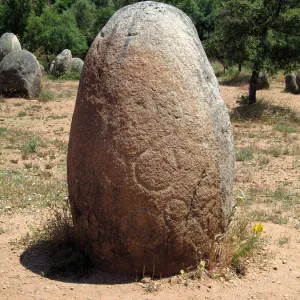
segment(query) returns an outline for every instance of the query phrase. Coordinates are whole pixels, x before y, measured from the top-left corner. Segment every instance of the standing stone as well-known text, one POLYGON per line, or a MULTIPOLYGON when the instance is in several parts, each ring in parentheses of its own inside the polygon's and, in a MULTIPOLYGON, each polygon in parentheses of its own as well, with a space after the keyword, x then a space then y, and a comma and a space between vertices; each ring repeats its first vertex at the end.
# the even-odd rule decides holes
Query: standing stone
POLYGON ((148 1, 124 7, 115 14, 97 36, 88 53, 82 75, 72 122, 68 155, 68 177, 69 195, 76 234, 79 244, 97 265, 111 271, 133 274, 142 273, 160 275, 178 274, 179 270, 198 265, 200 258, 208 258, 216 235, 224 233, 232 208, 232 188, 234 173, 234 149, 230 122, 226 107, 220 96, 218 83, 191 20, 181 11, 169 5, 148 1))
POLYGON ((297 75, 296 78, 296 83, 298 86, 298 91, 300 94, 300 70, 299 70, 297 75))
POLYGON ((256 87, 257 90, 268 89, 269 89, 269 81, 267 73, 263 72, 260 72, 259 75, 257 82, 256 87))
POLYGON ((39 65, 42 76, 45 74, 45 70, 43 65, 39 63, 39 65))
POLYGON ((52 72, 53 75, 57 75, 65 73, 71 70, 72 64, 72 55, 70 50, 66 49, 65 49, 57 56, 55 62, 52 72))
POLYGON ((0 64, 0 94, 2 94, 6 97, 20 97, 32 99, 38 97, 40 93, 41 89, 41 80, 42 78, 39 64, 34 55, 26 50, 21 50, 17 51, 14 51, 6 55, 3 59, 0 64))
POLYGON ((50 65, 49 72, 51 74, 53 74, 54 64, 55 66, 55 61, 56 60, 52 61, 50 65))
POLYGON ((293 74, 287 74, 285 77, 285 84, 286 86, 285 91, 288 92, 295 94, 297 93, 297 89, 296 78, 295 74, 291 73, 293 74))
POLYGON ((12 33, 5 33, 1 36, 0 41, 0 61, 9 53, 13 51, 21 50, 21 45, 17 37, 12 33))
POLYGON ((84 63, 83 60, 82 60, 79 58, 73 58, 72 61, 72 66, 71 70, 79 73, 80 74, 81 74, 83 67, 84 63))

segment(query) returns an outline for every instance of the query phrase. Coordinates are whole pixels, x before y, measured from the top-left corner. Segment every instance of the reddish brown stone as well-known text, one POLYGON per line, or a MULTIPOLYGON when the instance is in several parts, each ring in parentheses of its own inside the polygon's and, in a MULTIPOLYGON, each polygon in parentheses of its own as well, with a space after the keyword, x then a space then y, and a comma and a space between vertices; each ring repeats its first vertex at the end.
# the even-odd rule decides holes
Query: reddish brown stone
POLYGON ((76 233, 80 245, 99 266, 112 271, 133 274, 145 272, 165 275, 178 273, 182 269, 196 265, 201 257, 207 257, 216 234, 224 232, 232 206, 231 192, 233 179, 234 154, 230 122, 226 107, 220 97, 218 84, 193 25, 189 18, 176 8, 161 3, 141 2, 121 9, 113 16, 96 38, 86 58, 80 84, 71 128, 68 158, 68 172, 69 194, 76 233))

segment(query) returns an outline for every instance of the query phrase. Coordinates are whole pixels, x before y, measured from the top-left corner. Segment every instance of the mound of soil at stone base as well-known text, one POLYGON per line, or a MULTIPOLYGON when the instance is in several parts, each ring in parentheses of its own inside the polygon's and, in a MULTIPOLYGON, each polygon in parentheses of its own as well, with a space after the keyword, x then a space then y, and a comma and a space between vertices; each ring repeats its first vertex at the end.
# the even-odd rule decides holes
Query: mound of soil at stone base
MULTIPOLYGON (((44 276, 43 270, 47 264, 44 254, 37 248, 30 251, 16 245, 15 241, 21 239, 47 215, 47 209, 29 202, 25 208, 20 207, 14 208, 1 194, 0 210, 0 299, 229 299, 300 299, 300 259, 299 198, 291 196, 299 192, 299 153, 297 149, 299 142, 298 134, 300 127, 297 123, 289 124, 296 132, 284 132, 274 129, 278 125, 286 125, 284 120, 271 123, 253 120, 233 122, 236 149, 253 147, 253 159, 237 162, 235 194, 242 190, 249 202, 247 209, 253 210, 258 215, 263 216, 265 242, 262 249, 250 260, 244 277, 223 277, 216 279, 192 280, 180 275, 160 280, 137 282, 135 278, 129 278, 98 272, 79 280, 67 278, 50 279, 44 276), (269 199, 265 195, 267 189, 273 196, 269 199), (282 199, 291 202, 281 205, 282 199), (279 154, 275 149, 282 149, 279 154)), ((66 146, 76 94, 77 82, 47 81, 45 87, 54 94, 54 98, 47 102, 30 101, 22 99, 7 99, 0 103, 1 153, 0 160, 0 173, 9 170, 17 174, 23 174, 44 182, 59 180, 63 182, 66 177, 65 160, 66 146), (4 128, 14 132, 18 130, 30 136, 39 135, 47 142, 46 146, 38 148, 36 153, 31 153, 22 158, 22 151, 9 146, 18 144, 22 135, 13 140, 2 141, 4 128), (20 112, 26 112, 26 116, 20 117, 20 112), (25 165, 32 164, 32 168, 26 169, 25 165)), ((259 91, 257 96, 278 107, 289 107, 295 112, 300 113, 299 95, 292 95, 283 92, 285 86, 281 83, 272 84, 270 90, 259 91)), ((222 97, 231 111, 237 106, 236 100, 239 96, 247 94, 247 86, 231 87, 221 86, 222 97)), ((16 195, 22 202, 38 195, 16 195)))

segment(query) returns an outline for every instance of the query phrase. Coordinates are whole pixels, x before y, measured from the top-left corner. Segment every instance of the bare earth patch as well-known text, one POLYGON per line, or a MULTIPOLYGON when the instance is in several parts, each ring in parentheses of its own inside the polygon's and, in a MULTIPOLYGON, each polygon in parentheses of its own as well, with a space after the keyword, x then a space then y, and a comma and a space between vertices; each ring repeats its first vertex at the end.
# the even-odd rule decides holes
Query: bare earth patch
MULTIPOLYGON (((66 183, 66 155, 69 130, 78 86, 78 82, 45 80, 44 85, 44 95, 40 101, 30 101, 23 99, 6 99, 0 103, 0 278, 0 299, 279 299, 300 299, 300 141, 299 137, 300 123, 285 112, 290 110, 297 117, 300 112, 300 95, 292 95, 283 92, 283 84, 275 81, 269 90, 258 91, 258 98, 262 98, 267 104, 276 107, 265 118, 233 120, 233 125, 237 155, 236 176, 234 191, 235 196, 243 200, 243 207, 255 223, 262 222, 264 229, 263 235, 264 242, 262 246, 247 263, 245 276, 223 276, 213 279, 206 276, 201 280, 180 275, 169 278, 140 281, 136 278, 98 272, 94 272, 80 279, 50 277, 45 275, 44 271, 47 266, 47 256, 39 247, 27 249, 20 245, 20 240, 47 218, 52 199, 65 200, 67 196, 66 183)), ((232 115, 238 106, 237 98, 247 93, 247 86, 233 87, 220 86, 222 96, 232 115)))

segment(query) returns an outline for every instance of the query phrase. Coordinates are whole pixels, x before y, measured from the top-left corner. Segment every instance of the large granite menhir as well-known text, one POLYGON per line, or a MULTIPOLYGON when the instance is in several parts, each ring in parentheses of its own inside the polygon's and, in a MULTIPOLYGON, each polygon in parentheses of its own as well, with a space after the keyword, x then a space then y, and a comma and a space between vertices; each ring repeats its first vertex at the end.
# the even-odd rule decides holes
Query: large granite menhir
POLYGON ((215 236, 225 232, 232 206, 231 192, 234 174, 234 153, 231 127, 227 110, 219 94, 219 87, 213 71, 208 61, 191 20, 181 11, 169 5, 153 2, 141 2, 123 8, 116 13, 98 35, 89 50, 81 78, 71 129, 68 153, 68 174, 69 196, 78 243, 97 265, 111 271, 131 274, 142 273, 160 275, 178 274, 181 269, 197 265, 200 259, 209 256, 215 236))

